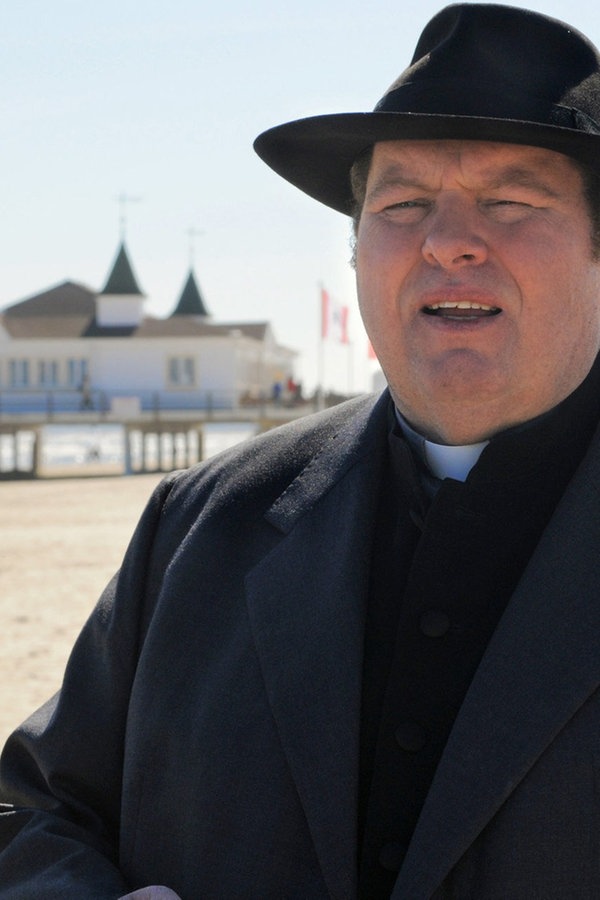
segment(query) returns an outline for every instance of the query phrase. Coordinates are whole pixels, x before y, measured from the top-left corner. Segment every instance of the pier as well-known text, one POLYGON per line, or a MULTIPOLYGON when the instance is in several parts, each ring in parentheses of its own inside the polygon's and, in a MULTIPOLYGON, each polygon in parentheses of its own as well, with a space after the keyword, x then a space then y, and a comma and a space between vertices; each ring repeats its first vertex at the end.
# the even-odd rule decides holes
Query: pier
POLYGON ((178 398, 168 395, 92 397, 83 409, 78 392, 57 392, 27 392, 0 394, 0 479, 31 478, 44 477, 43 458, 44 428, 50 424, 75 427, 108 424, 120 426, 123 430, 124 445, 122 474, 137 474, 188 467, 203 458, 204 430, 207 425, 252 424, 258 434, 315 411, 315 402, 270 402, 266 400, 234 402, 234 398, 206 393, 178 398))

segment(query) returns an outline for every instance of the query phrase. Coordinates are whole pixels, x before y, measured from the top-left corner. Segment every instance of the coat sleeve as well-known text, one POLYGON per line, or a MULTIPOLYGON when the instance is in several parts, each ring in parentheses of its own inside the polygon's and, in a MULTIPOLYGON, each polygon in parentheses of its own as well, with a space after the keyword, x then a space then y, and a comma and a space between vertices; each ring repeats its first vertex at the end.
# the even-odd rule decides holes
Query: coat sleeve
POLYGON ((113 900, 142 885, 131 885, 119 868, 119 822, 124 744, 129 698, 145 622, 151 613, 152 580, 158 577, 152 566, 152 547, 173 480, 167 477, 154 492, 137 527, 119 573, 107 587, 73 648, 60 692, 11 735, 4 749, 0 763, 0 900, 72 900, 113 900))

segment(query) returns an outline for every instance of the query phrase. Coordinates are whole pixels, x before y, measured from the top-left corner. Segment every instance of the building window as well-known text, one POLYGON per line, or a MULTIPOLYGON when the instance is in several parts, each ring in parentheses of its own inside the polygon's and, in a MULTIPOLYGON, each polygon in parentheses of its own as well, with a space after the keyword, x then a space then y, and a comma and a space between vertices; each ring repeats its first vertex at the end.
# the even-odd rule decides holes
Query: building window
POLYGON ((38 382, 41 387, 56 387, 58 384, 58 362, 54 360, 40 360, 38 363, 38 382))
POLYGON ((191 357, 174 357, 168 360, 168 381, 170 386, 177 387, 190 387, 195 385, 195 360, 191 357))
POLYGON ((67 367, 67 376, 69 386, 76 389, 80 389, 89 373, 88 370, 88 361, 85 359, 80 359, 72 358, 68 360, 67 367))
POLYGON ((11 388, 24 388, 29 386, 30 382, 30 371, 29 360, 25 359, 11 359, 9 362, 9 380, 11 388))

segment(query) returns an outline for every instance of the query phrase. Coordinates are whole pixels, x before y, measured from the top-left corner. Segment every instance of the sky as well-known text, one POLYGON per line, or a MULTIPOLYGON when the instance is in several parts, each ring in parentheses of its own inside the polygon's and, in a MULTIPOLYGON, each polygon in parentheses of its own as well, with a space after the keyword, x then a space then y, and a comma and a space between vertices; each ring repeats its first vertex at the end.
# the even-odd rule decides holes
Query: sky
MULTIPOLYGON (((127 247, 150 315, 167 316, 174 307, 192 264, 207 307, 216 321, 270 321, 278 341, 298 351, 297 377, 309 391, 316 385, 319 336, 319 289, 323 285, 338 304, 349 305, 350 346, 325 344, 323 387, 346 392, 370 391, 377 366, 367 358, 367 341, 357 310, 348 219, 310 199, 274 174, 256 155, 251 146, 258 133, 274 125, 313 114, 369 111, 409 62, 421 30, 444 3, 340 0, 306 0, 294 4, 281 0, 144 0, 24 0, 4 4, 0 19, 0 81, 2 88, 3 215, 0 221, 1 258, 0 309, 68 279, 101 290, 119 246, 123 212, 127 247)), ((596 0, 529 0, 525 5, 569 22, 600 45, 600 18, 596 0)))

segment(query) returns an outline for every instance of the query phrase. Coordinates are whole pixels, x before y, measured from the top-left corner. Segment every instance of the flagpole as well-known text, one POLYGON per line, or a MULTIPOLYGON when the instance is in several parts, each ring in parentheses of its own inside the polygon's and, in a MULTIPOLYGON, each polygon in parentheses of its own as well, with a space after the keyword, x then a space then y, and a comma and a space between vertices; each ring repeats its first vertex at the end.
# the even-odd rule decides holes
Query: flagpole
POLYGON ((319 316, 318 323, 318 334, 317 365, 316 409, 320 410, 324 408, 324 360, 323 305, 323 298, 324 288, 322 282, 318 282, 318 295, 319 299, 318 306, 318 312, 319 316))
POLYGON ((348 356, 347 363, 348 367, 347 374, 347 389, 350 396, 354 393, 354 345, 352 341, 348 341, 347 348, 348 356))

